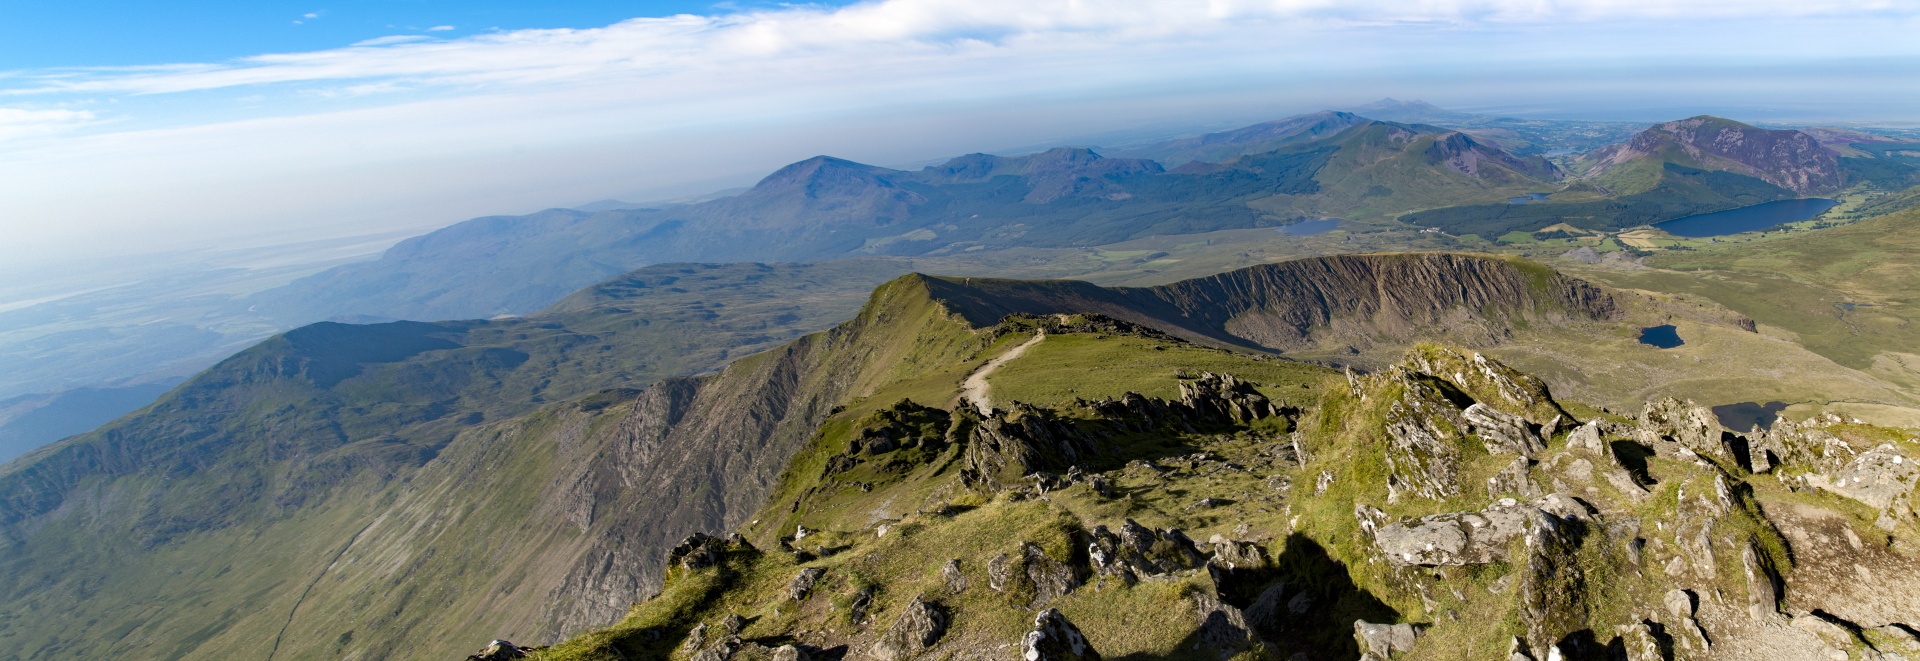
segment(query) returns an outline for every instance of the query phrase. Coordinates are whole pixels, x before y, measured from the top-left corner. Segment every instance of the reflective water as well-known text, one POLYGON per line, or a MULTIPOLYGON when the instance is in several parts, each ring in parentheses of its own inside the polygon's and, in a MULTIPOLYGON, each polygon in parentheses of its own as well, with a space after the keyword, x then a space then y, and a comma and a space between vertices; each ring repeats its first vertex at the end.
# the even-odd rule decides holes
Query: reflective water
POLYGON ((1764 230, 1783 224, 1814 218, 1837 205, 1838 201, 1822 198, 1782 200, 1717 212, 1690 216, 1656 224, 1655 227, 1676 236, 1693 238, 1719 236, 1764 230))
POLYGON ((1525 204, 1546 201, 1550 195, 1546 193, 1529 193, 1524 196, 1509 198, 1507 201, 1511 204, 1525 204))
POLYGON ((1640 343, 1664 349, 1681 346, 1685 343, 1678 335, 1676 327, 1672 325, 1662 325, 1642 329, 1639 339, 1640 343))
POLYGON ((1764 404, 1757 402, 1743 402, 1712 407, 1713 412, 1723 426, 1738 432, 1744 432, 1756 426, 1769 430, 1778 417, 1778 413, 1787 408, 1786 402, 1772 401, 1764 404))

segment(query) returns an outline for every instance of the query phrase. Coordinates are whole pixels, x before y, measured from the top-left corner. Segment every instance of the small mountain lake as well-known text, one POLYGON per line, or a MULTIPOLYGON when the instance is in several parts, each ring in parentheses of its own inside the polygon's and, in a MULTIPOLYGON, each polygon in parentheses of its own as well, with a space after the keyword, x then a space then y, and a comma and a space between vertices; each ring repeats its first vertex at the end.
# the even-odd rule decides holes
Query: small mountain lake
POLYGON ((1720 236, 1765 230, 1783 224, 1811 219, 1838 205, 1836 200, 1821 198, 1780 200, 1722 211, 1691 216, 1655 224, 1655 227, 1676 236, 1694 238, 1720 236))
POLYGON ((1663 349, 1678 347, 1684 344, 1677 332, 1677 328, 1672 325, 1662 325, 1643 328, 1639 337, 1640 343, 1663 349))
POLYGON ((1276 231, 1291 236, 1308 236, 1320 234, 1336 229, 1341 219, 1334 218, 1321 218, 1305 220, 1277 228, 1276 231))
POLYGON ((1528 193, 1527 195, 1518 197, 1508 198, 1508 203, 1513 204, 1526 204, 1545 201, 1549 198, 1549 193, 1528 193))

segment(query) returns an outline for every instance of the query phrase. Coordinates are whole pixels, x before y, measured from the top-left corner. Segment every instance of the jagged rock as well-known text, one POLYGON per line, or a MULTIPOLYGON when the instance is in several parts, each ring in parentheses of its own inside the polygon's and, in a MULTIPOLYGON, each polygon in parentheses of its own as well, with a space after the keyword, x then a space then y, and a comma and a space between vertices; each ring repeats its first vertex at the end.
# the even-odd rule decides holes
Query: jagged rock
POLYGON ((690 570, 713 566, 723 558, 726 550, 726 544, 722 539, 701 533, 694 533, 668 552, 668 565, 677 565, 690 570))
POLYGON ((1537 378, 1519 371, 1477 352, 1468 355, 1454 350, 1441 348, 1411 351, 1408 363, 1421 372, 1450 380, 1464 390, 1492 393, 1501 400, 1513 407, 1526 410, 1531 414, 1538 411, 1547 416, 1529 421, 1543 424, 1558 412, 1545 383, 1537 378), (1551 409, 1555 413, 1544 413, 1551 409))
POLYGON ((1616 627, 1616 631, 1625 649, 1625 661, 1665 661, 1660 646, 1651 629, 1645 622, 1638 622, 1616 627))
POLYGON ((1104 526, 1096 526, 1090 533, 1089 558, 1095 572, 1102 576, 1113 577, 1129 583, 1140 576, 1165 574, 1199 566, 1204 558, 1191 539, 1177 529, 1151 530, 1128 518, 1116 534, 1104 526))
POLYGON ((1371 654, 1381 658, 1391 658, 1393 653, 1411 651, 1419 632, 1411 624, 1388 624, 1370 623, 1363 620, 1356 620, 1353 626, 1355 638, 1363 654, 1371 654))
POLYGON ((1180 398, 1183 405, 1201 414, 1221 417, 1243 423, 1278 415, 1279 411, 1249 383, 1224 374, 1219 375, 1203 371, 1200 379, 1179 382, 1180 398))
POLYGON ((1657 454, 1668 456, 1675 453, 1668 449, 1667 443, 1673 443, 1692 452, 1721 459, 1731 463, 1736 461, 1736 455, 1720 425, 1711 410, 1688 401, 1684 403, 1671 397, 1646 403, 1640 418, 1639 434, 1642 442, 1654 448, 1657 454))
POLYGON ((825 569, 814 567, 808 567, 801 570, 789 583, 788 592, 790 599, 797 601, 805 600, 810 594, 819 578, 825 574, 825 569))
POLYGON ((1536 661, 1532 656, 1529 650, 1522 639, 1518 637, 1512 637, 1510 643, 1506 661, 1536 661))
POLYGON ((1036 614, 1032 628, 1022 640, 1022 649, 1024 661, 1100 661, 1101 657, 1076 627, 1056 609, 1048 608, 1036 614))
POLYGON ((943 608, 936 604, 926 602, 916 597, 907 606, 871 649, 871 656, 879 661, 895 661, 908 658, 933 646, 945 633, 949 619, 943 608))
POLYGON ((1701 576, 1711 579, 1717 576, 1717 562, 1715 554, 1714 531, 1716 522, 1728 512, 1715 488, 1708 489, 1709 493, 1700 493, 1698 488, 1688 489, 1696 483, 1682 484, 1678 490, 1674 526, 1674 540, 1680 552, 1676 560, 1682 561, 1701 576))
POLYGON ((1758 620, 1771 620, 1778 616, 1779 591, 1777 578, 1774 572, 1753 542, 1749 541, 1742 549, 1742 563, 1747 584, 1749 617, 1758 620))
POLYGON ((951 559, 942 567, 942 577, 948 592, 955 595, 964 593, 969 586, 969 581, 961 569, 959 559, 951 559))
POLYGON ((854 594, 848 603, 849 621, 855 625, 864 624, 867 618, 868 610, 872 604, 873 592, 871 588, 863 588, 854 594))
POLYGON ((1209 541, 1214 550, 1214 555, 1210 563, 1229 569, 1263 569, 1268 567, 1269 561, 1263 547, 1253 542, 1232 540, 1219 535, 1213 535, 1209 541))
POLYGON ((1505 468, 1488 480, 1487 491, 1489 498, 1496 498, 1510 494, 1528 498, 1535 498, 1542 495, 1542 489, 1531 478, 1529 474, 1530 460, 1525 457, 1518 457, 1505 468))
POLYGON ((535 648, 519 646, 509 641, 497 639, 492 641, 478 653, 468 656, 468 661, 509 661, 515 659, 529 658, 529 652, 533 652, 535 648))
POLYGON ((1520 582, 1518 593, 1519 617, 1527 638, 1538 654, 1552 658, 1559 653, 1553 645, 1567 634, 1584 627, 1585 608, 1576 602, 1585 577, 1575 557, 1585 533, 1586 523, 1583 519, 1545 515, 1530 518, 1525 538, 1526 557, 1518 571, 1520 582))
POLYGON ((989 587, 1010 597, 1025 600, 1016 602, 1028 607, 1039 607, 1062 595, 1069 593, 1079 585, 1084 577, 1074 566, 1047 556, 1041 548, 1031 543, 1023 543, 1019 555, 999 554, 988 565, 989 587))
POLYGON ((1600 426, 1599 421, 1590 421, 1575 428, 1567 437, 1567 446, 1569 450, 1588 453, 1597 456, 1612 457, 1611 453, 1603 437, 1600 426))
POLYGON ((1415 520, 1377 526, 1372 531, 1375 548, 1389 563, 1398 566, 1456 566, 1477 564, 1506 559, 1510 546, 1509 541, 1527 532, 1539 519, 1551 526, 1563 519, 1584 519, 1587 512, 1572 499, 1556 494, 1530 503, 1523 503, 1511 498, 1502 499, 1480 512, 1461 512, 1432 515, 1415 520))
POLYGON ((1828 475, 1814 474, 1804 477, 1809 485, 1861 502, 1881 512, 1875 526, 1890 531, 1902 521, 1913 521, 1916 517, 1911 503, 1916 481, 1920 479, 1920 464, 1902 453, 1892 444, 1883 444, 1858 455, 1828 475))
POLYGON ((1695 596, 1688 590, 1676 588, 1668 591, 1663 598, 1664 605, 1668 613, 1676 618, 1690 618, 1694 616, 1696 607, 1695 596))
POLYGON ((682 649, 690 653, 696 653, 704 648, 707 643, 707 636, 708 626, 704 623, 699 623, 690 629, 687 636, 682 645, 682 649))
POLYGON ((1649 491, 1635 480, 1629 472, 1623 468, 1615 468, 1606 470, 1603 474, 1609 484, 1636 504, 1643 502, 1651 495, 1649 491))
POLYGON ((1532 459, 1545 449, 1539 436, 1524 418, 1497 410, 1483 403, 1475 403, 1464 410, 1461 415, 1471 426, 1473 434, 1481 439, 1488 452, 1495 454, 1518 454, 1525 458, 1532 459))
POLYGON ((1245 614, 1239 609, 1209 594, 1199 593, 1192 598, 1199 621, 1199 626, 1196 635, 1201 646, 1214 650, 1224 659, 1258 640, 1245 614))
POLYGON ((1276 582, 1264 589, 1244 612, 1245 618, 1252 625, 1263 630, 1276 630, 1281 620, 1282 599, 1286 589, 1286 582, 1276 582))
POLYGON ((727 637, 691 656, 689 661, 728 661, 743 647, 743 641, 736 637, 727 637))
POLYGON ((813 655, 804 647, 788 644, 774 649, 771 655, 771 661, 810 661, 813 655))
POLYGON ((1811 633, 1819 638, 1829 649, 1829 656, 1837 661, 1849 658, 1847 651, 1863 643, 1853 631, 1839 624, 1813 614, 1808 614, 1792 618, 1790 624, 1795 628, 1811 633))
POLYGON ((1459 451, 1451 439, 1468 425, 1458 409, 1427 377, 1396 366, 1387 377, 1401 387, 1401 397, 1389 406, 1385 418, 1389 442, 1385 455, 1389 471, 1387 481, 1390 502, 1396 502, 1406 495, 1433 500, 1441 500, 1459 495, 1458 473, 1460 460, 1459 451))

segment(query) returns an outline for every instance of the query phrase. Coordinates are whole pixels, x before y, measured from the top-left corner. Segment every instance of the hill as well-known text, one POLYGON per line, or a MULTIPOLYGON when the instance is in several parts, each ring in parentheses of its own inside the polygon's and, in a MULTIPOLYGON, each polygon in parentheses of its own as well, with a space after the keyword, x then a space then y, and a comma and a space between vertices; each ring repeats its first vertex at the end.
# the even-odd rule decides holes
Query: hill
MULTIPOLYGON (((1044 326, 1057 333, 1127 332, 1168 346, 1154 354, 1236 367, 1241 373, 1285 381, 1325 370, 1207 346, 1293 346, 1327 336, 1354 337, 1366 329, 1469 328, 1607 317, 1606 297, 1537 267, 1487 258, 1407 255, 1308 260, 1162 288, 1101 289, 1068 282, 977 281, 912 275, 879 287, 853 321, 741 360, 710 376, 661 381, 636 392, 654 374, 690 371, 708 357, 685 351, 674 333, 770 333, 741 321, 808 309, 804 300, 778 295, 749 317, 689 306, 685 318, 632 312, 635 299, 739 282, 741 268, 626 278, 580 293, 540 316, 490 321, 310 326, 276 337, 201 374, 136 415, 0 467, 1 534, 8 551, 0 562, 0 633, 23 654, 311 658, 453 649, 492 635, 551 636, 611 622, 658 585, 661 552, 688 532, 741 526, 775 488, 782 470, 830 416, 868 414, 903 398, 946 405, 968 373, 1044 326), (1164 332, 1110 317, 992 317, 1006 310, 1069 314, 1091 306, 1162 325, 1164 332), (1331 295, 1348 302, 1295 311, 1298 304, 1331 295), (1197 337, 1194 346, 1165 333, 1197 337)), ((1171 393, 1174 374, 1114 356, 1141 370, 1101 386, 1171 393)), ((745 273, 801 287, 809 275, 760 266, 745 273)))
POLYGON ((1804 196, 1835 192, 1847 184, 1837 155, 1813 136, 1799 131, 1762 129, 1723 118, 1702 116, 1650 126, 1625 144, 1591 153, 1588 176, 1601 185, 1625 196, 1654 188, 1665 164, 1732 173, 1752 177, 1804 196))

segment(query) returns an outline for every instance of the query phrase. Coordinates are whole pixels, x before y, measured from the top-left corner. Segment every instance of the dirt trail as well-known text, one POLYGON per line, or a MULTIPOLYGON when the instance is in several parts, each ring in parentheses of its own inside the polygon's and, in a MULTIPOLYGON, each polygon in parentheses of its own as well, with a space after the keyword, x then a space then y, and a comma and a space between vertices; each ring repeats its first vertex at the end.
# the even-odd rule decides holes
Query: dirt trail
POLYGON ((988 395, 989 386, 986 378, 1004 364, 1019 357, 1029 349, 1044 339, 1045 334, 1042 330, 1029 340, 1011 349, 1004 354, 990 360, 968 376, 963 383, 961 398, 972 402, 982 415, 991 414, 992 407, 988 395))

